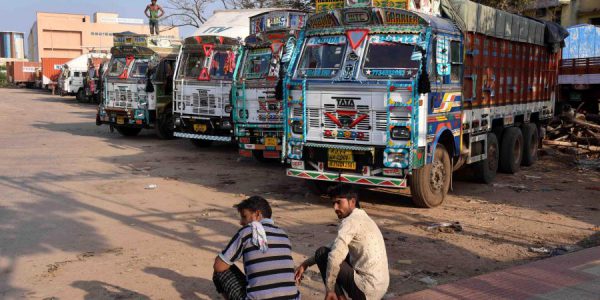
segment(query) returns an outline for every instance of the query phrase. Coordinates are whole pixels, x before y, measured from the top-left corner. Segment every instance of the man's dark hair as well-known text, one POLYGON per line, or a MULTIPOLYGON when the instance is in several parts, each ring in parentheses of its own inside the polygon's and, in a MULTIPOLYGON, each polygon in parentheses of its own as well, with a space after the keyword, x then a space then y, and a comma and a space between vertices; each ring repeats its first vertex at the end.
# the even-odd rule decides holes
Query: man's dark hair
POLYGON ((267 200, 260 196, 252 196, 242 201, 235 206, 240 214, 243 209, 247 209, 253 212, 260 211, 263 218, 271 218, 272 210, 267 200))
POLYGON ((356 205, 357 208, 361 208, 360 207, 357 190, 354 186, 349 184, 342 183, 330 187, 328 188, 327 193, 330 198, 343 197, 349 200, 350 199, 355 199, 356 205))

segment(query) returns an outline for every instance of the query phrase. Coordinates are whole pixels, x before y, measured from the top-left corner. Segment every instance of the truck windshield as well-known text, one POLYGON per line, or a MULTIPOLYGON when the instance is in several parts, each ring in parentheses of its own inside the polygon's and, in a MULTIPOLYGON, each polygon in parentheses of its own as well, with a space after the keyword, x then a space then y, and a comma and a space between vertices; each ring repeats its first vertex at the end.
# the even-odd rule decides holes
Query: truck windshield
POLYGON ((342 35, 336 36, 323 36, 311 37, 307 42, 298 67, 298 75, 303 76, 321 78, 330 78, 336 75, 341 66, 346 47, 346 37, 342 35))
POLYGON ((374 35, 369 38, 369 43, 364 60, 363 70, 363 74, 369 78, 391 78, 404 79, 409 78, 417 74, 420 61, 410 59, 415 49, 415 45, 410 43, 416 42, 416 36, 389 35, 387 36, 374 35))
POLYGON ((198 52, 189 52, 185 53, 181 63, 180 71, 179 72, 179 76, 185 78, 192 78, 197 79, 200 75, 201 69, 203 68, 204 64, 205 57, 204 53, 198 52))
POLYGON ((135 59, 131 73, 132 78, 133 77, 145 77, 148 69, 148 65, 149 61, 148 59, 135 59))
POLYGON ((266 77, 269 71, 272 54, 270 48, 263 48, 261 49, 253 49, 248 52, 244 66, 244 77, 247 79, 262 79, 266 77))
POLYGON ((210 72, 210 77, 216 79, 227 79, 232 80, 233 72, 235 68, 235 56, 232 52, 228 52, 218 51, 220 52, 215 52, 212 58, 210 72))
POLYGON ((111 60, 109 68, 109 72, 108 76, 118 76, 122 74, 125 68, 126 64, 126 58, 124 57, 113 57, 111 60))

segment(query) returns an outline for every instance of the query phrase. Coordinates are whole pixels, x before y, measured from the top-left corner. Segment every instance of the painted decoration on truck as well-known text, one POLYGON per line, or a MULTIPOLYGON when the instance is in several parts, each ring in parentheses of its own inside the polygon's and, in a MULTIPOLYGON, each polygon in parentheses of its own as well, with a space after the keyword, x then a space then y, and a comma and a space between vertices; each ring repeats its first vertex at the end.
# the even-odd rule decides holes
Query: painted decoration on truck
POLYGON ((307 27, 311 29, 327 28, 339 26, 340 25, 336 17, 331 13, 327 13, 323 14, 318 14, 313 16, 308 19, 307 23, 307 27))
POLYGON ((344 0, 316 0, 315 8, 316 12, 317 13, 324 12, 335 9, 344 7, 344 0))
POLYGON ((384 10, 384 24, 389 25, 425 25, 427 22, 413 13, 405 11, 384 10))
POLYGON ((373 0, 373 6, 376 7, 389 8, 404 9, 408 9, 408 0, 373 0))
POLYGON ((147 37, 143 35, 119 35, 115 34, 113 39, 114 45, 115 47, 122 46, 147 46, 147 37))

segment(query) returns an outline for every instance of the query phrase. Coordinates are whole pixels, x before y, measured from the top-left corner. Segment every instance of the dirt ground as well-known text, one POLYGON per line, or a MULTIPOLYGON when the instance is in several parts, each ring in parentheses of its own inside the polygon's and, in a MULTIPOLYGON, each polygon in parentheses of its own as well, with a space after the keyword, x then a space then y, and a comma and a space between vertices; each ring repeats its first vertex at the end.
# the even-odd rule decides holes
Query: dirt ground
MULTIPOLYGON (((294 260, 299 263, 319 246, 326 244, 334 237, 337 219, 327 200, 309 194, 302 181, 286 177, 282 166, 238 158, 235 147, 223 144, 201 150, 185 140, 161 141, 149 130, 134 138, 126 138, 94 124, 95 106, 76 103, 74 98, 54 96, 34 90, 0 88, 0 299, 217 299, 211 280, 213 259, 239 227, 236 211, 231 206, 250 194, 266 196, 273 206, 275 221, 288 232, 294 245, 294 260), (157 188, 147 189, 153 183, 157 188)), ((361 189, 362 206, 379 225, 385 237, 389 260, 391 280, 388 296, 400 295, 415 291, 542 258, 548 255, 530 251, 530 247, 553 248, 562 245, 590 245, 600 229, 600 177, 597 171, 582 169, 571 157, 550 151, 538 164, 515 175, 500 174, 492 186, 455 180, 452 194, 443 206, 435 209, 415 209, 406 193, 361 189), (462 224, 463 230, 455 233, 429 231, 414 225, 423 222, 456 222, 462 224)), ((324 291, 315 268, 311 268, 301 288, 304 299, 322 299, 324 291)))

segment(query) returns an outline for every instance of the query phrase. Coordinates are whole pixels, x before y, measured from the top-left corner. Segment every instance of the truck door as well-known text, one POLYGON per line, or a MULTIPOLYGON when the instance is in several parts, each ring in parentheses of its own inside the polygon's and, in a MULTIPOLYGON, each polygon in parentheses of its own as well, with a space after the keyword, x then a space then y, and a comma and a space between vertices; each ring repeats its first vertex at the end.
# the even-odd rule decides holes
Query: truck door
POLYGON ((160 61, 160 62, 154 75, 152 82, 154 84, 157 102, 156 107, 157 114, 160 114, 166 107, 170 107, 172 102, 173 86, 173 80, 175 64, 175 59, 164 59, 160 61))

